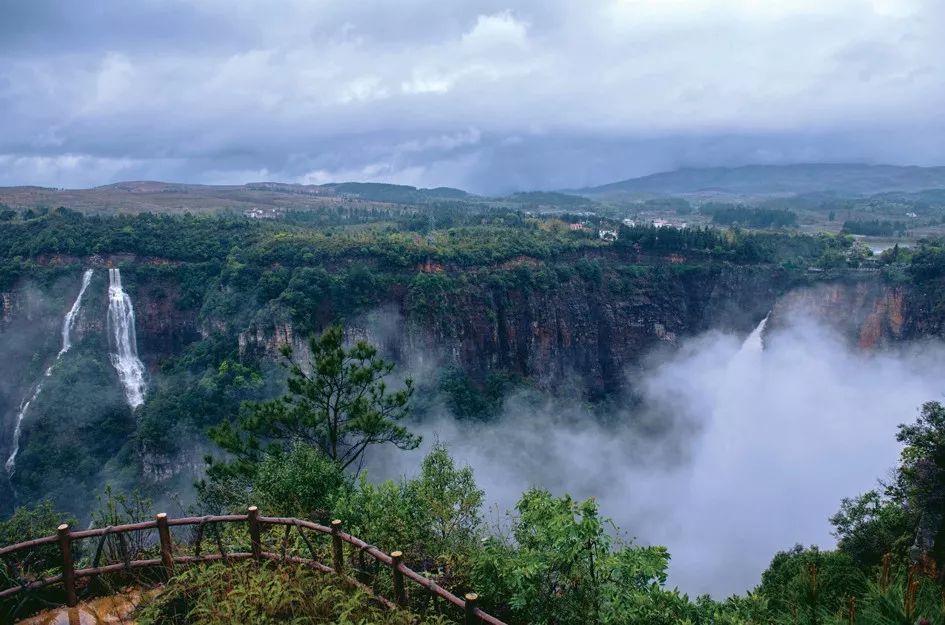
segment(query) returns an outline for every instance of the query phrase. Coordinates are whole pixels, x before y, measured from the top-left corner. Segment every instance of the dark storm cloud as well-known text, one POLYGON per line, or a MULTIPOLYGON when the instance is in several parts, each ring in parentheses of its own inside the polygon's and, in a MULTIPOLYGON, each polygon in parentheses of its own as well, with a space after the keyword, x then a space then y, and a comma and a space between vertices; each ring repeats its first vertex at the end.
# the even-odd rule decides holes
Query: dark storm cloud
POLYGON ((214 182, 268 179, 310 182, 351 179, 462 186, 481 192, 581 186, 683 165, 839 160, 927 164, 942 162, 943 85, 934 64, 945 52, 940 32, 945 9, 928 0, 852 0, 761 3, 750 0, 600 0, 578 4, 561 1, 405 2, 262 1, 18 2, 0 0, 0 184, 91 185, 138 177, 214 182))

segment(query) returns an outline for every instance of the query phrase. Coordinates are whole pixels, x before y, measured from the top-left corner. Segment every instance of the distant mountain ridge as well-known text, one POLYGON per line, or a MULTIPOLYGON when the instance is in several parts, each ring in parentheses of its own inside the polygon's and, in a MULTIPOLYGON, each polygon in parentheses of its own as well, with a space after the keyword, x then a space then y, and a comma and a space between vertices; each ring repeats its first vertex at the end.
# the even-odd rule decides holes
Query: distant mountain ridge
POLYGON ((503 197, 482 197, 451 187, 422 188, 387 183, 353 182, 328 183, 319 185, 277 182, 251 182, 246 184, 214 185, 152 181, 123 181, 88 189, 62 189, 33 186, 0 187, 0 206, 18 209, 62 206, 94 212, 172 212, 230 210, 249 210, 257 208, 318 208, 353 200, 389 204, 422 204, 430 202, 468 201, 477 202, 502 201, 534 206, 576 209, 593 204, 592 199, 669 195, 803 195, 829 192, 842 196, 865 196, 888 193, 945 192, 945 167, 844 164, 796 164, 792 165, 755 165, 732 167, 689 168, 628 179, 599 186, 559 191, 534 191, 514 193, 503 197))
POLYGON ((753 165, 734 167, 689 168, 639 177, 598 186, 569 191, 589 197, 631 194, 664 194, 669 195, 707 193, 749 194, 800 194, 830 191, 843 195, 866 195, 888 192, 916 192, 930 189, 945 188, 945 167, 931 167, 851 164, 797 164, 793 165, 753 165))
POLYGON ((395 204, 412 204, 475 199, 463 190, 443 187, 429 189, 395 184, 348 182, 317 185, 274 182, 254 182, 238 185, 211 185, 140 180, 118 182, 87 189, 62 189, 33 186, 0 187, 0 208, 11 207, 16 209, 66 207, 93 212, 141 212, 145 211, 179 213, 190 211, 200 212, 221 210, 244 211, 263 208, 282 209, 318 208, 337 205, 353 199, 361 202, 395 204))

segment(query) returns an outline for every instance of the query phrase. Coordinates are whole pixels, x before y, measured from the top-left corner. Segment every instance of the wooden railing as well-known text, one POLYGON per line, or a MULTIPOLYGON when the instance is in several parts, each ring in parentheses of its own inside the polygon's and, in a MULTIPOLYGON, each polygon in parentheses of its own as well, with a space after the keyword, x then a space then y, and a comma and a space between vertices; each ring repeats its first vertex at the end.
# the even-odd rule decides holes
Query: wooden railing
POLYGON ((160 568, 168 578, 173 577, 176 564, 252 559, 296 563, 327 573, 335 573, 349 583, 365 589, 388 607, 407 606, 406 578, 424 588, 428 592, 462 610, 465 624, 486 623, 490 625, 506 625, 501 621, 477 608, 478 596, 470 592, 462 599, 405 565, 399 550, 388 554, 358 538, 342 531, 340 519, 332 521, 330 527, 309 521, 293 518, 260 516, 256 507, 248 507, 247 514, 172 518, 161 512, 151 521, 78 531, 72 531, 68 524, 60 525, 56 534, 0 548, 0 558, 17 552, 58 544, 62 559, 61 574, 30 580, 20 580, 18 585, 0 590, 0 601, 23 592, 60 584, 64 587, 67 605, 71 607, 78 603, 77 580, 138 569, 160 568), (130 555, 124 555, 121 563, 99 565, 104 543, 109 536, 117 535, 124 547, 124 534, 157 528, 160 546, 160 559, 133 560, 130 555), (390 568, 394 599, 390 601, 374 592, 372 588, 345 573, 344 543, 390 568), (248 523, 251 552, 225 552, 218 530, 216 534, 217 553, 201 554, 204 528, 211 524, 248 523), (193 555, 176 554, 171 536, 170 527, 198 526, 193 555), (91 567, 76 569, 73 547, 76 541, 98 537, 99 541, 91 567), (332 565, 328 566, 319 561, 314 548, 303 530, 309 530, 330 536, 332 565), (261 538, 263 526, 284 526, 285 530, 280 553, 264 551, 261 538), (287 547, 293 526, 297 530, 311 557, 287 556, 287 547))

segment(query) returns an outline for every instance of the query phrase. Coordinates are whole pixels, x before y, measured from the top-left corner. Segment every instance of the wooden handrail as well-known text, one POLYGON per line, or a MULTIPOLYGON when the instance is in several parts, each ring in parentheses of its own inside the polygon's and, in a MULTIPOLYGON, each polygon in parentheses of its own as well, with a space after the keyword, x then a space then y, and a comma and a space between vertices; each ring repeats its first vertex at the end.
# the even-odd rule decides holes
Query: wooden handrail
POLYGON ((60 574, 27 582, 20 585, 0 590, 0 599, 5 599, 24 591, 35 590, 61 583, 65 586, 67 603, 70 607, 77 604, 74 581, 103 574, 143 568, 162 567, 168 576, 173 575, 175 564, 190 564, 222 560, 240 560, 251 559, 293 562, 327 573, 336 573, 349 582, 367 590, 388 607, 406 604, 405 578, 462 610, 467 624, 478 622, 494 625, 507 625, 477 607, 478 596, 470 592, 464 600, 403 564, 399 550, 388 554, 358 538, 341 530, 341 520, 334 520, 330 527, 302 519, 287 517, 261 517, 254 505, 246 514, 172 518, 163 513, 156 515, 155 520, 72 532, 67 524, 60 526, 56 534, 6 546, 0 548, 0 557, 25 550, 58 543, 63 559, 63 570, 60 574), (130 561, 102 566, 76 569, 73 557, 73 543, 78 540, 152 529, 160 530, 160 558, 130 561), (248 523, 252 552, 218 553, 192 556, 174 555, 168 527, 203 525, 209 523, 243 523, 248 523), (294 526, 330 536, 332 543, 332 567, 313 559, 282 555, 261 550, 260 528, 266 525, 294 526), (391 569, 395 594, 394 601, 376 595, 373 590, 346 574, 343 569, 343 543, 347 543, 391 569))

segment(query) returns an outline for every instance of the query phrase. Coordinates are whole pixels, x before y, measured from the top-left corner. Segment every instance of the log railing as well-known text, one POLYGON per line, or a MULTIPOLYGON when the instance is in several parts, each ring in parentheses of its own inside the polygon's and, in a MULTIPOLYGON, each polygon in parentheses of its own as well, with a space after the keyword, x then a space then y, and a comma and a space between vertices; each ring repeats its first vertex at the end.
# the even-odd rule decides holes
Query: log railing
POLYGON ((247 514, 172 518, 163 513, 157 514, 154 521, 149 521, 73 532, 68 524, 60 525, 56 534, 0 548, 0 558, 14 553, 58 544, 62 560, 61 573, 32 580, 21 580, 18 585, 0 590, 0 601, 19 593, 62 584, 68 607, 78 604, 77 580, 96 577, 103 574, 126 572, 137 569, 161 569, 167 578, 173 577, 176 565, 215 561, 243 560, 248 559, 296 563, 327 573, 336 573, 347 582, 367 590, 388 607, 407 605, 406 578, 422 587, 433 596, 440 598, 462 610, 465 624, 506 625, 501 621, 477 608, 478 596, 471 592, 460 598, 404 564, 401 551, 386 553, 360 539, 342 531, 340 519, 332 521, 330 527, 297 518, 260 516, 257 507, 248 507, 247 514), (345 574, 344 547, 346 543, 390 568, 394 598, 390 601, 377 594, 369 586, 345 574), (216 534, 217 553, 201 554, 204 529, 209 524, 244 523, 248 524, 251 552, 225 552, 219 530, 216 534), (123 537, 129 532, 158 529, 161 558, 132 560, 123 537), (170 527, 197 526, 194 555, 175 554, 170 527), (77 569, 73 549, 76 540, 100 538, 91 567, 77 569), (328 566, 319 561, 314 549, 303 529, 330 536, 332 565, 328 566), (285 530, 280 553, 264 551, 261 536, 263 526, 284 526, 285 530), (122 546, 122 563, 98 565, 106 538, 116 535, 122 546), (294 526, 309 552, 309 558, 287 555, 287 543, 294 526))

